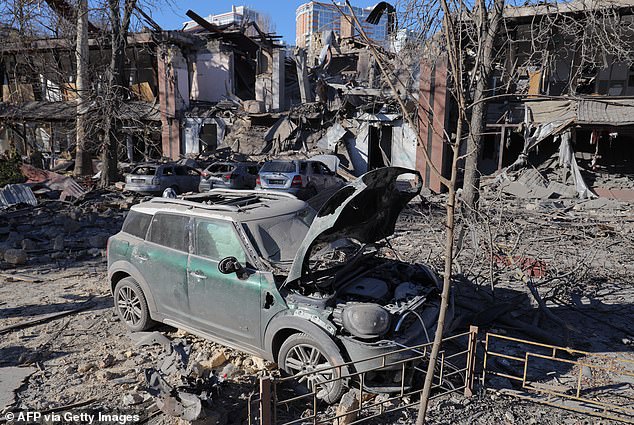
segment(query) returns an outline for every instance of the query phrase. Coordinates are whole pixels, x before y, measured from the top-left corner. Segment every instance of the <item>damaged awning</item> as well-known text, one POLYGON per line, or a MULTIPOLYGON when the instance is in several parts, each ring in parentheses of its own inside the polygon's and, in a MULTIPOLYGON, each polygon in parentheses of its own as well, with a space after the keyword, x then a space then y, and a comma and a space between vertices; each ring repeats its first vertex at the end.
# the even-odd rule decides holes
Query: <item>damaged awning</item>
POLYGON ((559 133, 575 122, 577 114, 576 107, 576 102, 572 100, 550 100, 544 101, 527 102, 525 105, 525 139, 524 152, 526 153, 542 141, 551 136, 559 133))
POLYGON ((622 126, 634 125, 634 98, 598 99, 585 98, 583 99, 526 101, 525 106, 525 121, 528 133, 524 151, 528 152, 536 145, 550 136, 559 134, 571 125, 622 126))

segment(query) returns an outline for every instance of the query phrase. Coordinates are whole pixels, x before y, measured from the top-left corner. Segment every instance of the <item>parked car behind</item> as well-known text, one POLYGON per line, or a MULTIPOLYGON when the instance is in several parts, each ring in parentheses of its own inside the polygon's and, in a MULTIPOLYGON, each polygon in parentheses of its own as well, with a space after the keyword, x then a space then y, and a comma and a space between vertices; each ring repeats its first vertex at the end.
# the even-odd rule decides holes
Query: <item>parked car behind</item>
MULTIPOLYGON (((393 234, 399 211, 420 192, 422 184, 419 172, 393 167, 374 170, 345 186, 325 201, 318 211, 289 194, 270 191, 214 190, 178 199, 158 198, 132 206, 120 232, 109 239, 107 251, 109 284, 117 314, 131 331, 148 330, 156 320, 272 361, 291 375, 315 372, 314 378, 301 379, 326 402, 335 402, 346 389, 343 377, 380 367, 363 385, 375 392, 393 392, 411 388, 415 364, 406 361, 412 354, 398 348, 426 343, 433 339, 440 305, 440 282, 428 266, 399 261, 384 253, 382 240, 393 234), (415 186, 396 185, 397 179, 404 175, 414 175, 417 179, 415 186), (327 370, 349 361, 358 362, 353 365, 327 370), (401 379, 402 367, 408 367, 406 381, 401 379)), ((453 318, 451 309, 446 322, 453 318)))
POLYGON ((274 160, 265 162, 260 170, 256 184, 256 190, 273 190, 286 192, 295 195, 301 199, 308 199, 315 195, 320 191, 324 189, 343 186, 343 180, 339 177, 323 163, 319 161, 309 160, 274 160))
POLYGON ((126 176, 126 181, 125 190, 146 193, 159 193, 168 188, 172 188, 177 193, 197 191, 201 177, 200 172, 192 167, 168 163, 166 164, 142 164, 133 169, 131 173, 126 176))
POLYGON ((207 167, 202 173, 202 177, 199 186, 199 192, 206 192, 213 188, 246 189, 254 189, 256 184, 256 180, 259 169, 258 163, 248 162, 215 162, 207 167))

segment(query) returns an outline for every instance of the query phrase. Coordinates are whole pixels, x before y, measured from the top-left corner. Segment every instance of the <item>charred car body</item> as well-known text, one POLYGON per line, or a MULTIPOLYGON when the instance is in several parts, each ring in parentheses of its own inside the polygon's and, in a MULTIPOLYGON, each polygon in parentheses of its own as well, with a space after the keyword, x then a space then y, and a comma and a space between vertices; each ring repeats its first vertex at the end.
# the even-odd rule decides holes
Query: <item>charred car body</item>
MULTIPOLYGON (((440 285, 434 273, 425 266, 392 260, 382 255, 381 240, 392 234, 400 211, 420 190, 420 175, 412 170, 390 167, 371 171, 338 191, 317 211, 288 193, 216 190, 178 200, 156 199, 133 207, 121 232, 109 239, 108 254, 109 278, 118 314, 131 330, 147 329, 155 319, 273 361, 291 375, 314 371, 316 376, 307 382, 309 387, 348 373, 361 372, 381 366, 381 359, 361 361, 370 357, 425 343, 433 339, 440 300, 440 285), (402 185, 398 178, 407 175, 417 177, 417 185, 402 185), (348 361, 358 362, 350 368, 322 370, 348 361)), ((387 393, 401 388, 401 365, 384 368, 366 377, 365 387, 387 393)), ((335 402, 344 391, 343 379, 324 385, 318 396, 329 402, 335 402)), ((388 364, 411 355, 402 353, 390 355, 388 364)))

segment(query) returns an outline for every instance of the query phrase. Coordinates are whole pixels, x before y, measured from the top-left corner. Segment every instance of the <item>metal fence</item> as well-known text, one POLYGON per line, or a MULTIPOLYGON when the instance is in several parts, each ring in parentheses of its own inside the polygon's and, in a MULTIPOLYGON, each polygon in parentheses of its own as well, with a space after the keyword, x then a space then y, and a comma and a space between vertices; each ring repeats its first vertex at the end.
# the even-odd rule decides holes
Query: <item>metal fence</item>
POLYGON ((505 378, 515 383, 519 390, 505 389, 505 393, 526 399, 586 414, 630 423, 634 423, 634 409, 632 384, 634 380, 634 362, 625 359, 530 341, 487 332, 485 339, 484 365, 482 376, 483 385, 487 387, 487 380, 494 376, 505 378))
MULTIPOLYGON (((317 383, 312 389, 300 395, 286 389, 303 377, 309 378, 315 372, 310 372, 289 377, 264 377, 260 379, 260 391, 249 399, 248 423, 262 425, 277 424, 281 425, 335 423, 346 418, 346 423, 360 423, 385 414, 402 410, 418 404, 419 395, 422 391, 427 359, 431 350, 432 342, 416 346, 406 347, 359 361, 345 363, 320 370, 321 375, 332 370, 334 378, 317 383), (343 378, 346 382, 348 387, 356 390, 358 403, 356 407, 340 414, 325 408, 318 396, 319 392, 343 378), (400 390, 378 397, 369 390, 366 384, 368 375, 383 371, 387 368, 399 374, 394 381, 400 383, 400 390), (369 361, 380 363, 377 367, 367 368, 360 365, 369 361)), ((469 331, 443 339, 442 349, 439 354, 432 389, 432 398, 461 391, 466 397, 472 394, 475 372, 475 357, 478 328, 472 326, 469 331)))

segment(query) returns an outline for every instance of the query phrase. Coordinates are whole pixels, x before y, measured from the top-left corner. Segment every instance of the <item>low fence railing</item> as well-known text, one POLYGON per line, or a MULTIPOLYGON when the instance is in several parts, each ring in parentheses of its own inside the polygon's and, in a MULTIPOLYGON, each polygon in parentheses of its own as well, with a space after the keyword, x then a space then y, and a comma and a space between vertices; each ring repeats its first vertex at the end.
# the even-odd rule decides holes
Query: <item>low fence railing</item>
POLYGON ((634 381, 634 361, 610 356, 530 341, 487 332, 484 343, 485 347, 482 383, 486 387, 486 380, 494 376, 505 378, 516 383, 517 390, 506 389, 506 393, 523 398, 586 414, 630 423, 634 423, 634 391, 628 389, 634 381), (620 387, 627 391, 616 391, 620 387))
MULTIPOLYGON (((281 425, 304 424, 338 423, 339 419, 347 418, 346 423, 359 423, 389 413, 412 407, 418 403, 418 396, 422 391, 428 356, 432 346, 431 342, 415 346, 405 346, 393 351, 354 362, 350 362, 318 370, 321 375, 330 374, 335 378, 322 380, 303 394, 297 394, 291 390, 291 396, 285 396, 284 388, 300 380, 314 376, 316 372, 309 372, 287 377, 264 377, 260 379, 260 392, 249 399, 249 423, 262 425, 277 424, 281 425), (317 394, 342 380, 346 381, 348 389, 355 389, 358 402, 356 407, 339 414, 328 413, 328 409, 324 409, 317 394), (368 377, 386 371, 387 367, 394 376, 392 382, 398 382, 400 389, 378 398, 368 385, 368 377), (378 363, 375 367, 367 368, 368 362, 378 363)), ((432 398, 461 391, 468 397, 472 394, 475 375, 475 356, 478 328, 471 326, 470 331, 444 338, 437 362, 432 389, 432 398)))

